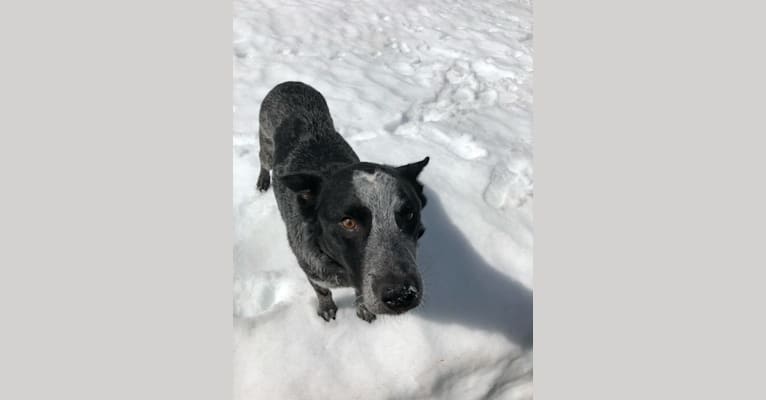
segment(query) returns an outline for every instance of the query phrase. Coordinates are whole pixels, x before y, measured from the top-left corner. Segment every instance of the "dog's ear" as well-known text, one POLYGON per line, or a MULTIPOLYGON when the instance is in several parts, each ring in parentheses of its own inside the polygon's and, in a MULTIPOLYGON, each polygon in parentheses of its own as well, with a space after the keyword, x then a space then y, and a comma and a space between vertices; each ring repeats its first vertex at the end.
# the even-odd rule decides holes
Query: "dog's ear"
POLYGON ((404 165, 396 168, 399 173, 404 177, 412 181, 416 181, 418 176, 422 171, 424 167, 429 163, 430 157, 426 157, 422 160, 417 162, 404 165))
POLYGON ((290 190, 294 192, 297 196, 298 203, 304 216, 311 216, 315 211, 316 201, 322 186, 322 180, 321 176, 310 173, 296 173, 278 177, 277 179, 290 190))
POLYGON ((396 168, 399 174, 406 179, 411 182, 421 202, 421 208, 426 206, 427 200, 423 193, 423 186, 417 179, 424 167, 428 164, 430 157, 426 157, 422 160, 417 162, 404 165, 396 168))

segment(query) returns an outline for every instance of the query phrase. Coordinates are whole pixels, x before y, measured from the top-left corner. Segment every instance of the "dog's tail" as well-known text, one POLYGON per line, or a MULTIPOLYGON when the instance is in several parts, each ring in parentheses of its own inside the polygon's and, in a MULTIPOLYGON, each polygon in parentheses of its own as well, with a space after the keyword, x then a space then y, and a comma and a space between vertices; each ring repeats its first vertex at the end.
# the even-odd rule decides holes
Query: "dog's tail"
POLYGON ((259 157, 261 169, 256 186, 259 191, 267 191, 270 185, 270 175, 269 171, 273 168, 274 146, 273 136, 269 135, 265 135, 262 127, 259 126, 259 142, 260 146, 259 157))

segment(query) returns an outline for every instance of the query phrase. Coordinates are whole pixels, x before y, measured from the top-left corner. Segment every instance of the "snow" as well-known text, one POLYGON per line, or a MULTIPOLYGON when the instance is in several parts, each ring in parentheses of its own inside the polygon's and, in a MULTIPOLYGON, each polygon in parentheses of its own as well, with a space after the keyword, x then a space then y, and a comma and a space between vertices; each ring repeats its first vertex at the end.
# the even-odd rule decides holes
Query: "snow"
POLYGON ((532 5, 527 1, 331 0, 314 1, 234 0, 234 182, 234 398, 243 399, 532 399, 532 352, 529 346, 532 318, 532 214, 533 192, 531 119, 532 91, 532 5), (397 317, 380 315, 371 325, 356 317, 350 288, 332 291, 339 309, 336 320, 327 323, 315 314, 316 297, 289 248, 272 190, 261 194, 254 189, 259 167, 257 135, 259 104, 271 87, 286 80, 300 80, 318 89, 326 98, 338 131, 346 138, 362 160, 397 165, 432 157, 421 176, 429 202, 423 212, 426 232, 420 243, 418 259, 425 287, 424 305, 397 317))

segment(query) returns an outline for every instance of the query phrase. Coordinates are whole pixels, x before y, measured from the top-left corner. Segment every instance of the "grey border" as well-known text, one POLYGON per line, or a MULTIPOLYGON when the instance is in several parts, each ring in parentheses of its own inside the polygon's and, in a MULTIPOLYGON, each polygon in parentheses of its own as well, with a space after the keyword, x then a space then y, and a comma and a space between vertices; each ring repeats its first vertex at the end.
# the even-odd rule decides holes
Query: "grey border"
POLYGON ((766 264, 760 244, 764 220, 763 112, 764 73, 762 9, 752 2, 727 3, 646 1, 634 2, 590 1, 567 2, 535 1, 535 346, 535 399, 747 399, 766 398, 761 380, 764 335, 762 274, 766 264))
POLYGON ((1 3, 0 8, 0 48, 4 49, 0 80, 0 180, 3 189, 0 202, 0 314, 3 318, 0 336, 0 399, 231 399, 232 300, 231 156, 232 102, 231 2, 203 2, 173 1, 1 3))
MULTIPOLYGON (((3 191, 0 212, 0 312, 3 317, 0 398, 219 399, 231 398, 231 158, 231 3, 147 2, 97 4, 70 2, 1 4, 0 21, 3 68, 0 77, 0 180, 3 191)), ((762 103, 764 62, 760 43, 765 34, 757 3, 535 1, 535 152, 536 162, 535 249, 536 399, 764 398, 759 376, 763 342, 761 271, 765 265, 760 245, 763 210, 762 103)))

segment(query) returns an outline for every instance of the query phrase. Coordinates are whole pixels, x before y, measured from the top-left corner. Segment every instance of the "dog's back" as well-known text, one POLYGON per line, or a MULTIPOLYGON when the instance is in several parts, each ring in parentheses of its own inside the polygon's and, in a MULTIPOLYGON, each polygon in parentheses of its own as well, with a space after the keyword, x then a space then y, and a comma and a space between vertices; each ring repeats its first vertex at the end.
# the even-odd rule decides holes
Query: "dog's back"
POLYGON ((342 166, 360 161, 348 144, 336 131, 325 99, 319 92, 310 86, 300 82, 285 82, 276 86, 267 94, 262 103, 259 118, 259 132, 261 172, 257 185, 259 190, 267 190, 270 182, 268 171, 272 169, 277 176, 303 170, 316 171, 324 175, 342 166))

